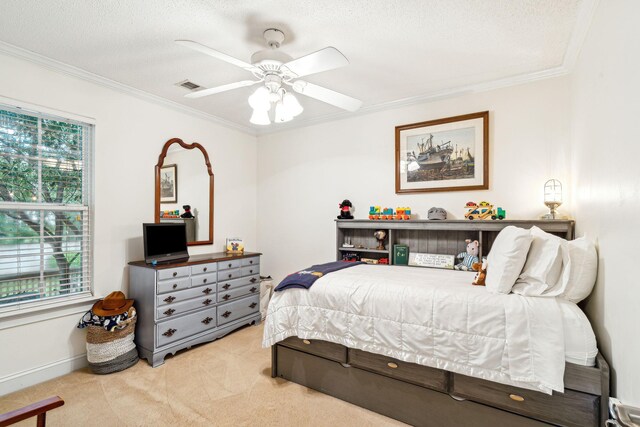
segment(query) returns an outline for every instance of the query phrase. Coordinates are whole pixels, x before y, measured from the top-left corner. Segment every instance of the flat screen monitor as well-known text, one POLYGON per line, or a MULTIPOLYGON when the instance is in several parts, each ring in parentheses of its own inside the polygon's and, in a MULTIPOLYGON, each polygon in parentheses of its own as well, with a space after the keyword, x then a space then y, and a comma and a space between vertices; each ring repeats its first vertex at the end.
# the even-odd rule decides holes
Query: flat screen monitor
POLYGON ((153 223, 143 223, 143 234, 145 258, 145 262, 150 263, 176 260, 188 258, 186 231, 186 227, 184 223, 165 223, 161 224, 153 223))

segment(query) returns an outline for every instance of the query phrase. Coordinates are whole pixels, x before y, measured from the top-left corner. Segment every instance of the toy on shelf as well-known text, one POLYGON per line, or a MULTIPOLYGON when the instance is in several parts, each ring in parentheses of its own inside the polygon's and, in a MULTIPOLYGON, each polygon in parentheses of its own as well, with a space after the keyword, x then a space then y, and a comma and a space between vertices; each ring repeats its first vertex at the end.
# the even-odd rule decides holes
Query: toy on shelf
POLYGON ((169 219, 171 219, 180 218, 180 214, 179 210, 167 210, 163 211, 160 211, 160 218, 169 219))
POLYGON ((350 210, 353 206, 351 202, 347 199, 345 199, 339 204, 340 210, 341 208, 340 215, 336 218, 341 219, 354 219, 353 215, 352 215, 350 210))
POLYGON ((462 261, 455 265, 454 269, 458 270, 467 271, 471 271, 474 263, 478 263, 479 261, 478 255, 479 251, 479 240, 474 240, 466 239, 465 242, 467 243, 466 252, 462 252, 456 255, 456 259, 461 259, 462 261))
POLYGON ((465 207, 468 211, 464 215, 466 219, 473 220, 477 219, 484 220, 501 220, 506 218, 506 211, 500 207, 494 208, 494 206, 488 202, 482 200, 479 204, 469 201, 465 207))
POLYGON ((374 234, 374 236, 378 242, 378 246, 375 248, 378 250, 385 250, 384 244, 384 240, 386 237, 387 233, 383 230, 377 230, 374 234))
POLYGON ((191 206, 189 205, 183 205, 184 212, 181 216, 181 218, 194 218, 194 216, 191 212, 191 206))
POLYGON ((378 264, 387 265, 389 264, 389 259, 387 258, 381 258, 379 259, 378 260, 378 264))
POLYGON ((411 220, 411 208, 407 207, 397 207, 395 211, 391 208, 382 208, 379 206, 370 206, 369 217, 370 220, 411 220))
POLYGON ((342 256, 342 261, 353 262, 361 261, 360 260, 360 256, 358 253, 354 252, 345 252, 342 256))

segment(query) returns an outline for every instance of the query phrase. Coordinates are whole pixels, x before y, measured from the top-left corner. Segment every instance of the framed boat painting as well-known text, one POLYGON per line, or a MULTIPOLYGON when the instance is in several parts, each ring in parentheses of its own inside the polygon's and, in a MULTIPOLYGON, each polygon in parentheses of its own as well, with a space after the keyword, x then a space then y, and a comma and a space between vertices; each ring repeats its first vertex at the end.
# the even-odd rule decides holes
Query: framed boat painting
POLYGON ((408 193, 489 189, 489 127, 488 123, 489 111, 470 114, 399 126, 395 127, 395 155, 396 193, 408 193))

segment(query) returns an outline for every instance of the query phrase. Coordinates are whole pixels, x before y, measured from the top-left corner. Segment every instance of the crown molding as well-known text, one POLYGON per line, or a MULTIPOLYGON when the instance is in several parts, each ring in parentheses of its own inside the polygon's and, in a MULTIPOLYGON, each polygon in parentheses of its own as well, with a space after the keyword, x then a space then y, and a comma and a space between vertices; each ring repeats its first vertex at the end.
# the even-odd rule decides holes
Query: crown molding
POLYGON ((277 128, 261 129, 256 132, 258 136, 277 133, 327 122, 352 118, 377 112, 419 104, 433 102, 438 100, 456 97, 468 94, 483 92, 524 84, 546 79, 563 76, 569 73, 568 69, 563 66, 559 66, 550 69, 528 73, 516 75, 501 79, 477 83, 429 93, 364 107, 353 113, 338 112, 307 119, 292 121, 285 124, 279 124, 277 128))
POLYGON ((599 4, 599 0, 584 0, 580 8, 563 60, 563 67, 572 72, 579 57, 583 45, 585 41, 592 22, 599 4))
POLYGON ((199 118, 206 120, 231 129, 236 130, 255 136, 257 133, 255 129, 249 126, 242 125, 178 103, 167 99, 132 87, 87 71, 77 67, 70 65, 61 62, 34 52, 0 41, 0 52, 21 59, 26 60, 54 71, 87 81, 150 102, 199 118))

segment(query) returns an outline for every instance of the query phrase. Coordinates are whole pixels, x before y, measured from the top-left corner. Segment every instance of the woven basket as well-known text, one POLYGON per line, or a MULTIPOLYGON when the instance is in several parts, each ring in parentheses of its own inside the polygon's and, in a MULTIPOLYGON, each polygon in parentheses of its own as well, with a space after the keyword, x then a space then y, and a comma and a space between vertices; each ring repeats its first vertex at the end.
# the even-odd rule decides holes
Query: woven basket
POLYGON ((97 374, 106 374, 120 371, 126 369, 135 364, 138 360, 138 355, 134 341, 136 317, 129 320, 129 322, 125 328, 111 332, 99 326, 88 326, 86 341, 87 353, 87 357, 90 369, 97 374))

